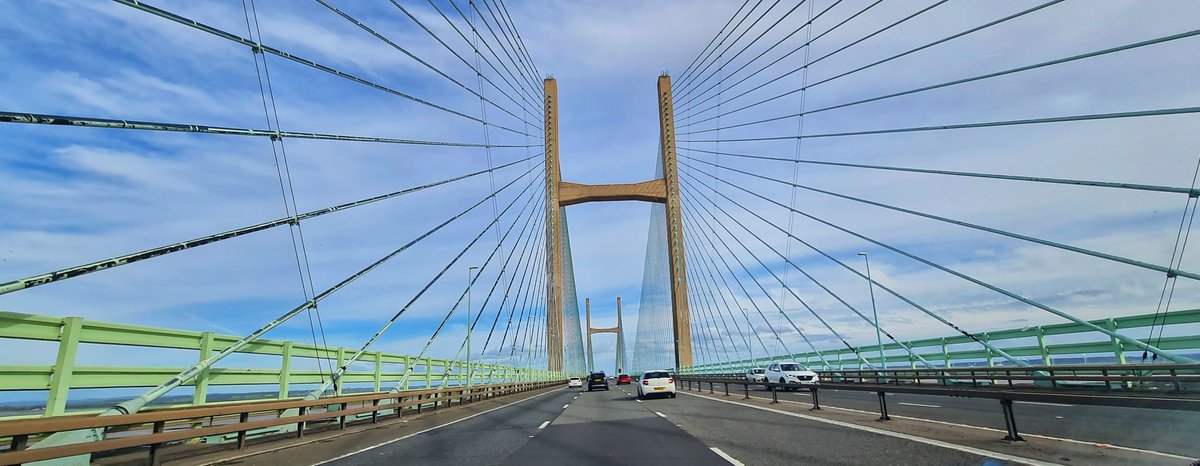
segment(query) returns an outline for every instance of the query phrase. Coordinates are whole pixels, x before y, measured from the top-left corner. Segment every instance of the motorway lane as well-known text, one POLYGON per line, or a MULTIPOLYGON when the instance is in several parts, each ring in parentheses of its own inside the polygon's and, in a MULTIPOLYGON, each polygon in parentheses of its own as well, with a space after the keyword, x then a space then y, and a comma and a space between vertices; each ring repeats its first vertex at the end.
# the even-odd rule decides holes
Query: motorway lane
POLYGON ((343 466, 410 464, 445 464, 453 462, 458 465, 497 465, 502 463, 525 444, 538 431, 537 427, 544 421, 556 418, 563 410, 562 406, 571 402, 579 394, 577 389, 564 389, 468 419, 463 421, 339 459, 325 464, 343 466))
POLYGON ((843 465, 885 464, 894 465, 1001 465, 1005 462, 969 453, 794 417, 682 394, 678 398, 646 400, 641 407, 663 413, 667 419, 705 444, 720 449, 742 463, 757 465, 783 465, 806 464, 843 465))
MULTIPOLYGON (((657 464, 718 465, 729 466, 727 462, 702 442, 664 418, 639 404, 633 395, 617 389, 604 391, 585 392, 545 428, 543 432, 527 443, 503 464, 512 465, 539 464, 657 464)), ((683 401, 668 399, 664 401, 683 401)))
POLYGON ((502 464, 561 464, 575 462, 586 464, 643 464, 661 461, 700 466, 729 464, 705 445, 668 421, 641 407, 629 396, 618 390, 587 392, 566 389, 436 429, 338 459, 326 464, 342 466, 409 464, 495 465, 502 464))
MULTIPOLYGON (((729 464, 718 451, 746 464, 923 464, 1006 464, 991 457, 993 453, 950 445, 941 446, 869 432, 852 426, 831 424, 689 395, 674 399, 636 400, 632 386, 620 386, 608 391, 586 392, 563 389, 357 453, 332 462, 337 465, 414 464, 560 464, 574 462, 585 464, 641 464, 661 462, 713 465, 729 464)), ((929 414, 908 409, 938 410, 951 404, 939 397, 936 406, 930 397, 890 396, 893 415, 929 414)), ((877 407, 871 394, 828 391, 822 402, 823 406, 857 404, 856 408, 872 412, 877 407)), ((780 394, 785 399, 807 402, 807 396, 797 393, 780 394)), ((986 407, 967 405, 961 409, 965 413, 991 411, 986 407)), ((1076 407, 1038 406, 1030 409, 1071 409, 1076 407)), ((956 399, 952 403, 980 401, 956 399)))
MULTIPOLYGON (((1158 451, 1193 457, 1200 457, 1200 413, 1193 412, 1060 404, 1016 402, 1013 409, 1021 434, 1033 434, 1158 451)), ((906 394, 887 394, 889 414, 1004 430, 1005 427, 999 402, 995 400, 906 394)), ((819 393, 822 407, 839 407, 878 413, 878 399, 874 392, 824 389, 819 393)), ((811 396, 807 391, 787 392, 780 391, 780 399, 811 403, 811 396)), ((770 391, 751 389, 751 396, 770 398, 770 391)), ((716 391, 723 391, 723 387, 717 383, 716 391)), ((731 390, 738 390, 741 386, 731 386, 731 390)))

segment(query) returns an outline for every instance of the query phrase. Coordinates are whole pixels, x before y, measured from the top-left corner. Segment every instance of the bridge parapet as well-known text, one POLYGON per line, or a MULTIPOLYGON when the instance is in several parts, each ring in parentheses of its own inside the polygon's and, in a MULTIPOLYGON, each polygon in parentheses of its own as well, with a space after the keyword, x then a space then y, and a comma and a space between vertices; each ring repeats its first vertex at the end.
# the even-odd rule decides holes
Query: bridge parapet
POLYGON ((0 422, 0 438, 12 438, 9 450, 0 454, 0 464, 16 464, 82 455, 136 447, 150 446, 150 464, 158 464, 160 449, 168 443, 198 438, 236 434, 237 449, 244 448, 250 431, 283 427, 295 427, 287 432, 303 438, 308 426, 345 429, 347 423, 358 421, 376 423, 384 416, 401 417, 406 412, 420 412, 423 406, 432 409, 529 391, 561 384, 561 380, 419 390, 395 393, 358 394, 313 400, 263 401, 177 409, 152 410, 116 416, 66 416, 43 419, 29 419, 0 422), (121 428, 125 435, 96 441, 29 449, 29 439, 55 433, 96 428, 105 429, 121 428), (277 413, 294 409, 299 411, 297 416, 281 417, 277 413), (176 427, 193 426, 166 430, 168 424, 176 427), (207 419, 208 426, 195 427, 207 419))
MULTIPOLYGON (((62 318, 0 311, 0 340, 58 342, 54 364, 0 364, 0 392, 44 390, 48 394, 42 417, 66 415, 71 390, 95 389, 154 387, 180 372, 182 367, 156 367, 129 365, 84 366, 75 364, 81 345, 101 345, 139 351, 158 349, 194 351, 199 360, 224 349, 242 337, 215 333, 94 321, 76 317, 62 318)), ((339 365, 353 349, 321 346, 285 340, 257 340, 236 353, 246 355, 273 356, 274 359, 253 358, 259 365, 252 367, 213 367, 184 385, 195 387, 191 403, 166 404, 173 407, 212 404, 207 390, 213 386, 278 386, 275 392, 244 393, 240 395, 261 395, 259 399, 293 399, 290 388, 298 385, 323 383, 330 375, 319 370, 297 368, 300 362, 327 359, 339 365)), ((431 388, 446 379, 446 385, 459 385, 465 382, 466 362, 375 351, 364 357, 367 368, 351 368, 342 376, 338 394, 345 389, 379 392, 385 382, 399 380, 409 369, 414 374, 406 382, 404 390, 431 388)), ((559 376, 544 370, 471 362, 476 384, 548 380, 559 376)), ((83 409, 71 413, 94 413, 99 411, 83 409)), ((94 408, 107 408, 93 399, 94 408)))
MULTIPOLYGON (((1073 322, 999 330, 976 335, 1000 346, 1007 353, 1015 357, 1027 359, 1041 365, 1052 366, 1057 362, 1071 364, 1087 362, 1090 357, 1094 362, 1124 364, 1128 359, 1125 351, 1135 351, 1116 339, 1104 336, 1082 325, 1073 322)), ((941 363, 940 367, 963 367, 974 366, 997 367, 994 353, 971 344, 973 340, 964 334, 884 344, 883 349, 891 369, 899 364, 916 370, 920 362, 906 353, 904 346, 912 349, 914 353, 932 362, 941 363), (968 349, 955 349, 956 345, 972 346, 968 349)), ((1200 354, 1200 337, 1187 330, 1187 326, 1200 323, 1200 309, 1172 311, 1168 316, 1150 314, 1126 316, 1090 321, 1114 331, 1146 328, 1156 324, 1166 328, 1165 335, 1179 334, 1154 339, 1159 348, 1183 354, 1200 354), (1182 332, 1172 332, 1171 327, 1181 328, 1182 332)), ((813 351, 784 355, 768 356, 692 367, 686 372, 697 373, 729 372, 780 360, 791 360, 816 367, 820 366, 818 354, 813 351)), ((860 360, 849 347, 820 351, 839 370, 850 368, 862 369, 863 360, 875 364, 880 362, 878 346, 868 345, 855 348, 863 356, 860 360)))

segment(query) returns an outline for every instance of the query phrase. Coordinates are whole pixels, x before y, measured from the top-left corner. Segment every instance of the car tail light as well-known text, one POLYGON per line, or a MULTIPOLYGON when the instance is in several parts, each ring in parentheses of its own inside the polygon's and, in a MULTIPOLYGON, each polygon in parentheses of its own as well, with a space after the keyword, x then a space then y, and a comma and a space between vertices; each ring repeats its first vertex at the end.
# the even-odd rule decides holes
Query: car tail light
POLYGON ((649 385, 648 380, 643 380, 642 383, 644 385, 649 385))
POLYGON ((673 383, 673 378, 669 378, 668 381, 668 383, 673 383))

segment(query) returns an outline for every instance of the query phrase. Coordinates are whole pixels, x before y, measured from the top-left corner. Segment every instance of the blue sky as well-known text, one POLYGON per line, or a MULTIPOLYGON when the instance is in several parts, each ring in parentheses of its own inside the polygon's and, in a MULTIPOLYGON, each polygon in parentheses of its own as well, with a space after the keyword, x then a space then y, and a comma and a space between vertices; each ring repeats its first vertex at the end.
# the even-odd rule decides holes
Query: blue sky
MULTIPOLYGON (((280 217, 283 207, 270 143, 263 138, 11 125, 0 125, 0 279, 4 281, 280 217)), ((12 3, 0 19, 1 110, 256 128, 266 127, 252 53, 247 48, 116 3, 51 1, 12 3)), ((657 136, 655 79, 663 71, 679 76, 741 2, 529 2, 506 4, 539 70, 559 80, 564 180, 589 183, 634 182, 653 176, 657 136)), ((0 310, 243 334, 302 301, 289 234, 281 228, 1 297, 0 310)), ((1199 118, 1185 116, 808 140, 799 149, 804 158, 1186 186, 1200 154, 1199 118)), ((1193 38, 1044 69, 812 115, 804 121, 804 134, 1189 106, 1200 103, 1200 58, 1193 38)), ((804 166, 796 176, 805 184, 1157 263, 1167 263, 1184 200, 1182 196, 804 166)), ((809 193, 798 193, 796 207, 1086 318, 1153 312, 1163 277, 1159 274, 809 193)), ((811 109, 1190 30, 1200 15, 1195 2, 1068 2, 810 90, 802 107, 811 109)), ((482 143, 481 125, 269 55, 267 61, 283 130, 482 143)), ((291 140, 284 141, 300 212, 487 168, 483 149, 291 140)), ((480 100, 316 3, 261 1, 256 5, 264 43, 475 116, 480 100)), ((489 193, 488 177, 479 178, 312 220, 303 225, 316 288, 321 290, 489 193)), ((974 332, 1062 321, 778 209, 726 186, 719 190, 857 268, 860 250, 871 251, 874 276, 974 332)), ((592 297, 595 325, 615 323, 615 296, 623 296, 631 345, 641 288, 649 207, 638 202, 581 205, 569 209, 578 297, 592 297)), ((329 343, 355 347, 403 304, 489 220, 493 212, 488 204, 328 300, 321 308, 329 343)), ((811 67, 808 82, 816 81, 1037 4, 954 1, 811 67)), ((467 264, 480 264, 495 244, 491 232, 380 341, 379 349, 409 353, 422 346, 463 287, 467 264)), ((473 89, 473 73, 388 2, 330 2, 473 89)), ((727 203, 723 207, 860 310, 870 309, 864 282, 727 203)), ((924 7, 928 2, 885 2, 812 44, 812 59, 924 7)), ((793 270, 786 281, 857 346, 873 341, 873 330, 793 270)), ((154 4, 243 36, 247 29, 241 1, 154 4)), ((950 330, 878 293, 881 318, 894 335, 907 339, 949 334, 950 330)), ((799 94, 691 128, 681 119, 681 132, 796 112, 802 106, 799 94)), ((471 50, 426 3, 404 6, 471 60, 471 50)), ((720 150, 794 158, 796 141, 721 143, 720 150)), ((789 295, 783 307, 810 337, 831 347, 837 341, 789 295)), ((789 120, 720 132, 722 138, 795 135, 798 121, 789 120)), ((722 157, 721 164, 790 181, 791 164, 722 157)), ((808 7, 801 7, 734 63, 739 65, 804 22, 808 7)), ((719 176, 785 203, 793 197, 788 188, 723 171, 719 176)), ((869 3, 847 0, 815 22, 814 33, 822 32, 869 3)), ((431 349, 435 355, 452 356, 465 331, 456 318, 431 349)), ((740 105, 799 86, 797 73, 730 105, 740 105)), ((307 321, 300 318, 270 334, 274 338, 311 339, 307 321)), ((1200 289, 1181 280, 1172 308, 1195 307, 1200 289)), ((539 153, 539 149, 497 148, 491 154, 496 165, 539 153)), ((747 244, 782 278, 784 267, 768 248, 746 236, 747 244)), ((713 133, 679 136, 682 146, 713 151, 713 133)), ((748 83, 757 83, 804 63, 797 53, 748 83)), ((537 144, 541 141, 492 129, 493 144, 537 144)), ((784 290, 759 266, 751 269, 777 301, 784 290)), ((611 362, 614 340, 598 336, 596 362, 611 362)), ((489 107, 488 120, 517 129, 523 122, 489 107)), ((495 174, 499 185, 524 172, 525 164, 495 174)), ((790 329, 784 337, 794 351, 803 346, 790 329)), ((765 312, 774 309, 767 296, 754 296, 765 312)), ((802 44, 803 31, 779 50, 802 44)), ((500 196, 499 208, 512 201, 513 190, 500 196)), ((510 104, 487 86, 487 97, 510 104)), ((1189 253, 1182 268, 1196 268, 1189 253)), ((815 12, 832 2, 814 1, 815 12)))

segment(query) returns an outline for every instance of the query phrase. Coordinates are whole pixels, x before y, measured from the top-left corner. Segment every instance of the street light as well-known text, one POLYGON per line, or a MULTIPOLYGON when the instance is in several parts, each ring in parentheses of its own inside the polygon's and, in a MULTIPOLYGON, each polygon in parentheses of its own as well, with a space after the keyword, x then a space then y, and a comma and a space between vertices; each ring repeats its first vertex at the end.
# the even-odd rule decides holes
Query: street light
POLYGON ((466 327, 467 331, 466 342, 467 385, 469 388, 472 384, 473 372, 471 366, 471 316, 472 312, 471 305, 471 290, 473 283, 473 278, 472 271, 480 268, 477 266, 468 266, 467 300, 468 302, 466 317, 466 327))
MULTIPOLYGON (((757 362, 754 358, 753 353, 753 346, 749 338, 746 338, 748 349, 749 347, 749 353, 751 361, 751 368, 757 367, 757 362)), ((744 318, 747 316, 747 308, 741 308, 744 318)), ((750 330, 753 334, 753 329, 751 326, 750 330)), ((746 319, 749 325, 749 320, 747 317, 746 319)))
POLYGON ((868 253, 864 252, 859 252, 858 255, 863 256, 866 264, 867 275, 870 297, 872 306, 874 325, 876 329, 878 349, 882 368, 886 369, 886 359, 883 348, 876 304, 873 292, 873 281, 870 270, 868 253))

